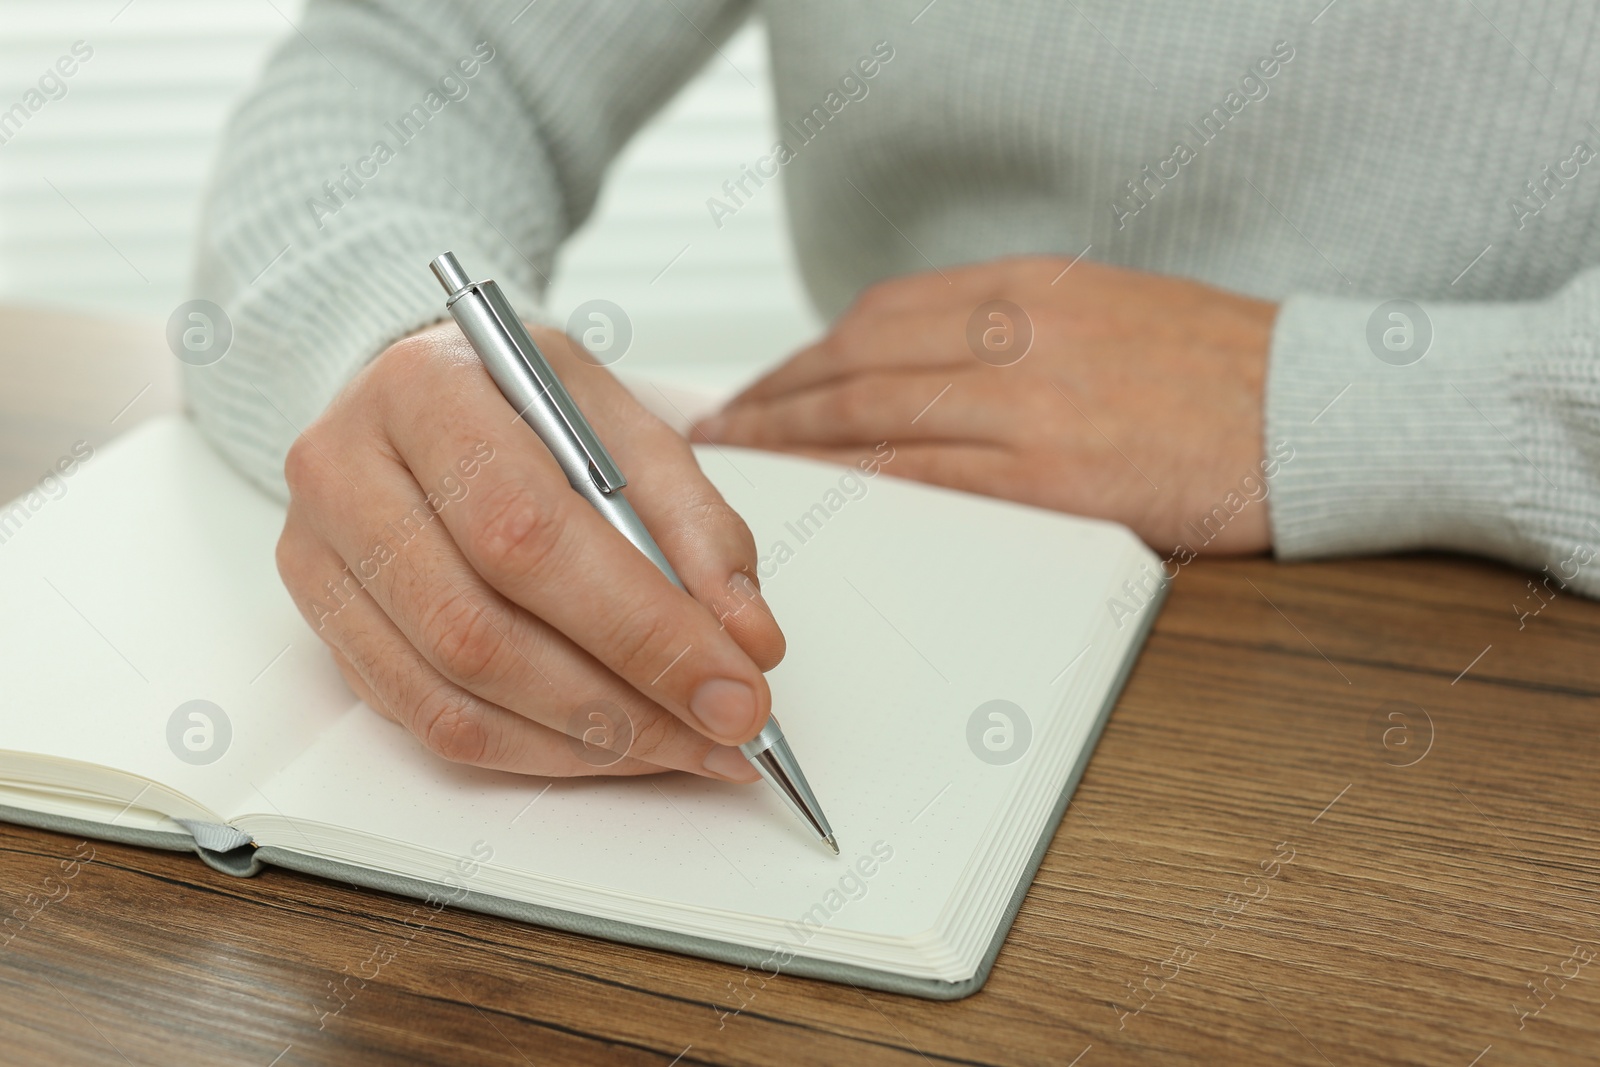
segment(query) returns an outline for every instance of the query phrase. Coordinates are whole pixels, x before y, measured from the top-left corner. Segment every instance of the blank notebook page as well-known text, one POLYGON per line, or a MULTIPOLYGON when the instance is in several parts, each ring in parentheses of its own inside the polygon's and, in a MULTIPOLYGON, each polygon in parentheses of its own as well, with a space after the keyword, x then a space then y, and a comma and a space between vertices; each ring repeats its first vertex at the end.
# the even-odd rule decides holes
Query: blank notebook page
MULTIPOLYGON (((829 928, 907 937, 930 929, 1026 774, 1033 756, 1062 751, 1051 739, 1085 732, 1103 694, 1087 662, 1061 676, 1106 615, 1104 598, 1146 552, 1124 529, 908 483, 886 475, 845 481, 842 468, 741 450, 700 448, 700 463, 751 527, 767 568, 762 590, 789 638, 786 660, 770 674, 776 712, 838 834, 843 861, 830 856, 765 785, 739 787, 686 776, 550 782, 445 764, 424 752, 405 732, 364 709, 346 716, 296 763, 264 787, 285 815, 308 821, 337 820, 377 837, 410 841, 438 855, 441 876, 479 840, 493 848, 493 867, 533 872, 561 882, 719 911, 795 920, 833 886, 848 864, 881 840, 893 850, 863 896, 839 910, 829 928), (979 705, 998 697, 1022 706, 1036 730, 1029 756, 1007 767, 984 763, 968 748, 967 721, 979 705), (1095 696, 1069 715, 1061 709, 1072 686, 1086 684, 1095 696), (825 521, 797 524, 814 503, 837 503, 825 521)), ((1121 657, 1109 654, 1094 662, 1114 671, 1121 657)))
MULTIPOLYGON (((825 898, 857 858, 891 850, 860 895, 830 912, 829 933, 910 939, 950 923, 973 896, 1009 898, 1132 640, 1105 634, 1110 592, 1151 555, 1126 529, 895 479, 893 458, 876 477, 799 459, 730 448, 698 448, 701 465, 755 534, 765 595, 789 640, 786 660, 770 674, 775 710, 835 829, 843 857, 832 857, 765 785, 737 786, 683 775, 550 781, 450 764, 356 700, 279 582, 272 553, 283 510, 234 475, 186 421, 151 422, 95 458, 0 551, 0 638, 8 649, 0 683, 23 713, 5 723, 0 748, 106 765, 169 786, 266 844, 424 879, 450 881, 457 859, 493 851, 468 888, 623 921, 649 922, 722 940, 772 940, 771 922, 794 922, 825 898), (214 701, 230 715, 234 740, 218 762, 193 767, 167 750, 166 725, 175 707, 196 697, 214 701), (1021 706, 1033 726, 1032 745, 1017 763, 993 766, 969 748, 968 723, 978 706, 999 698, 1021 706)), ((993 927, 957 933, 986 944, 993 927)))

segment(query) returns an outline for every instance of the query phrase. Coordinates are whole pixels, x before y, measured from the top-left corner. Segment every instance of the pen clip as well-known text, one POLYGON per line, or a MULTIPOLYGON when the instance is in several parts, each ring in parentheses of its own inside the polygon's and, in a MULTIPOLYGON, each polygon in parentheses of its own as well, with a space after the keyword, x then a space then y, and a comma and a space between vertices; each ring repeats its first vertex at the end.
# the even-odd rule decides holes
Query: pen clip
POLYGON ((448 293, 447 308, 468 293, 476 293, 483 301, 485 308, 496 321, 565 428, 571 440, 584 455, 591 480, 601 492, 608 495, 626 487, 627 481, 495 282, 491 279, 480 282, 471 282, 452 253, 446 252, 429 265, 448 293))
POLYGON ((494 281, 487 281, 472 284, 484 298, 489 309, 505 330, 546 398, 586 458, 590 476, 597 488, 608 495, 626 486, 626 479, 494 281))

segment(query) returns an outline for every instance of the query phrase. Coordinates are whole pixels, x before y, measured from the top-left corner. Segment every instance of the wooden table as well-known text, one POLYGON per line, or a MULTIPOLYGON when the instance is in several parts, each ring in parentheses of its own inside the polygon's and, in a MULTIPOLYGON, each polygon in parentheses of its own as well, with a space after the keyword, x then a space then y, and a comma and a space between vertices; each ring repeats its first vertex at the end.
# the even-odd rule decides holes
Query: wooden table
MULTIPOLYGON (((1521 627, 1510 605, 1526 597, 1525 576, 1494 565, 1437 556, 1284 566, 1261 560, 1193 564, 1183 570, 983 992, 959 1003, 934 1003, 781 976, 732 1016, 737 968, 445 910, 420 934, 402 925, 413 902, 275 870, 249 881, 220 876, 191 857, 98 843, 68 898, 44 911, 0 955, 0 1060, 7 1063, 270 1064, 462 1063, 1101 1064, 1594 1064, 1600 1051, 1600 937, 1600 605, 1562 594, 1521 627), (396 960, 319 1030, 332 983, 385 946, 396 960)), ((79 437, 100 440, 176 402, 159 324, 117 324, 0 311, 1 496, 20 490, 79 437)), ((66 836, 0 825, 0 906, 17 906, 80 842, 66 836)))

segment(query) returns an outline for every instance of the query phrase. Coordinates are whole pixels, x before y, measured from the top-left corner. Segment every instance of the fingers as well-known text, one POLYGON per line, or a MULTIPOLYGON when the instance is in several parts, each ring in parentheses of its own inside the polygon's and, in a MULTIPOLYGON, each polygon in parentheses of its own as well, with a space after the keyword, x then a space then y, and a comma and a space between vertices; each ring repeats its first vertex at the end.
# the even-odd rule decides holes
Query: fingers
POLYGON ((967 334, 970 317, 981 304, 1002 294, 1007 280, 1044 282, 1059 270, 1053 258, 1015 257, 886 279, 863 290, 822 340, 800 351, 738 395, 734 402, 771 398, 863 371, 967 365, 976 358, 967 334))
MULTIPOLYGON (((716 741, 731 745, 751 739, 764 724, 770 709, 770 692, 758 666, 707 608, 677 588, 569 486, 547 450, 504 400, 480 365, 460 365, 419 405, 414 388, 391 397, 385 425, 401 462, 424 480, 428 472, 449 471, 481 441, 493 459, 479 464, 470 491, 438 512, 469 568, 508 601, 552 627, 657 704, 716 741)), ((617 457, 632 462, 660 445, 633 419, 618 417, 619 406, 630 403, 610 376, 599 379, 566 362, 559 371, 617 457)), ((694 495, 685 469, 677 479, 654 473, 650 489, 630 485, 630 497, 653 508, 656 539, 678 546, 697 538, 682 526, 682 514, 662 514, 651 493, 694 495)), ((709 588, 707 572, 730 560, 698 565, 696 583, 709 588)), ((716 580, 727 583, 732 566, 716 580)), ((710 547, 707 560, 720 554, 710 547)))
POLYGON ((714 419, 702 424, 701 430, 710 440, 749 447, 837 446, 892 441, 934 441, 997 445, 1010 441, 1017 420, 998 383, 978 374, 934 372, 911 373, 868 373, 764 401, 737 401, 714 419))
MULTIPOLYGON (((588 701, 601 700, 614 709, 619 730, 625 717, 629 751, 659 766, 743 781, 753 780, 754 770, 733 750, 716 745, 628 686, 552 627, 505 600, 473 572, 405 469, 384 457, 356 470, 358 488, 346 492, 351 513, 397 516, 376 539, 360 539, 358 526, 313 520, 315 531, 340 560, 324 573, 346 568, 348 598, 364 601, 363 588, 437 677, 477 697, 567 735, 585 735, 591 727, 577 709, 588 701)), ((328 618, 318 624, 326 632, 328 618)))
MULTIPOLYGON (((627 497, 693 597, 706 607, 762 671, 772 670, 781 660, 785 649, 783 634, 761 594, 755 572, 758 557, 750 530, 701 470, 688 441, 640 405, 608 372, 584 363, 564 372, 570 389, 605 435, 610 450, 628 479, 627 497)), ((560 336, 548 345, 541 339, 540 346, 570 352, 569 340, 560 336)))
POLYGON ((770 399, 869 371, 927 369, 945 367, 965 369, 975 359, 965 340, 966 317, 946 309, 920 308, 886 314, 846 313, 823 339, 799 352, 736 396, 731 404, 770 399))
POLYGON ((1002 265, 1010 272, 1020 275, 1027 267, 1030 257, 1012 257, 1003 259, 953 266, 887 278, 868 287, 858 294, 848 313, 882 313, 928 309, 933 307, 961 305, 969 308, 993 296, 1000 289, 995 268, 1002 265))
POLYGON ((627 459, 619 458, 630 478, 630 500, 693 597, 711 609, 712 615, 763 672, 779 664, 785 651, 785 638, 760 592, 756 569, 758 558, 754 538, 745 524, 701 471, 688 442, 662 425, 661 432, 631 440, 627 459))
MULTIPOLYGON (((407 728, 433 752, 449 760, 518 773, 557 776, 652 773, 664 769, 623 753, 613 762, 598 758, 560 733, 478 697, 437 674, 369 596, 357 595, 342 604, 335 614, 307 612, 303 597, 295 598, 308 620, 335 651, 341 668, 356 690, 375 708, 407 728)), ((280 568, 292 590, 312 587, 317 574, 338 573, 344 562, 332 549, 320 543, 308 527, 291 519, 279 551, 280 568)))

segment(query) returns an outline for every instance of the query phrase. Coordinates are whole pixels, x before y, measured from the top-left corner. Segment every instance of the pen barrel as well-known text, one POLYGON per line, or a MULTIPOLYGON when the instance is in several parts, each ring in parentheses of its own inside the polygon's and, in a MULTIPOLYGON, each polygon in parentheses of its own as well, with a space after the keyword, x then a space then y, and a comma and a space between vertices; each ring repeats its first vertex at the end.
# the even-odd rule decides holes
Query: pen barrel
POLYGON ((639 517, 623 494, 622 490, 618 489, 609 494, 597 492, 597 497, 584 494, 607 521, 620 532, 674 584, 681 589, 685 587, 639 517))
POLYGON ((579 415, 575 419, 562 409, 564 404, 576 412, 571 400, 494 282, 472 284, 458 292, 448 306, 451 314, 507 400, 550 451, 572 487, 676 585, 682 588, 682 583, 622 492, 625 479, 579 415))

